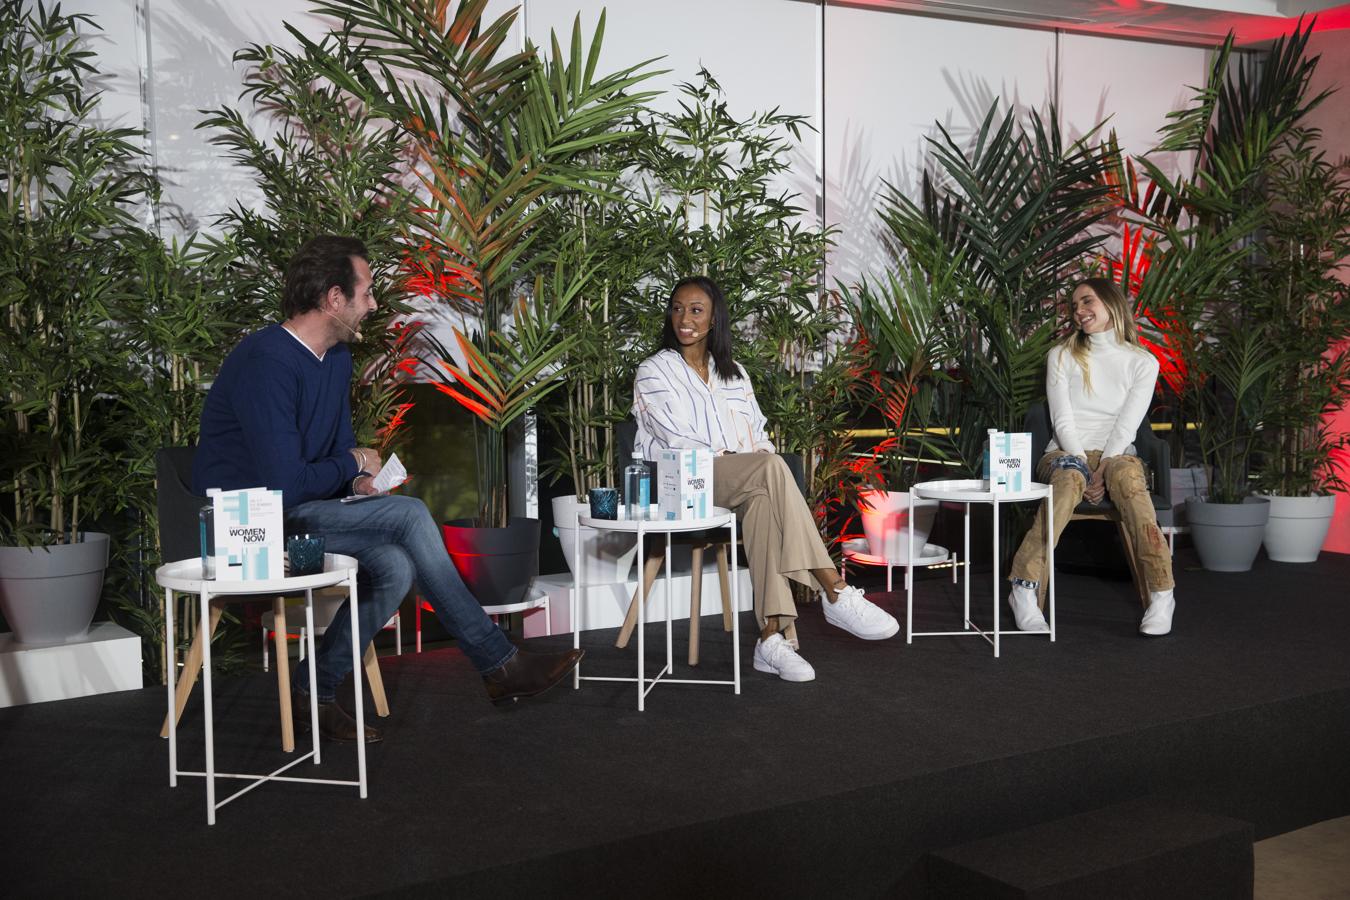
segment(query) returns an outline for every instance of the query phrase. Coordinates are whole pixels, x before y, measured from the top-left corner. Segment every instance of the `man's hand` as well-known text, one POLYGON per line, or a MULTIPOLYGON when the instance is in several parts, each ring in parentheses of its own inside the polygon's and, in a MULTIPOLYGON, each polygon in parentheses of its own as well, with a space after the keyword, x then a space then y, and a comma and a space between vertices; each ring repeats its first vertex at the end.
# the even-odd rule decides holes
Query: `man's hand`
POLYGON ((353 493, 357 495, 371 495, 377 493, 373 485, 374 477, 367 475, 363 475, 356 478, 353 484, 353 493))
POLYGON ((1104 481, 1105 467, 1104 462, 1099 462, 1098 466, 1093 470, 1092 475, 1084 491, 1083 497, 1093 504, 1099 504, 1105 496, 1106 488, 1104 481))
POLYGON ((352 448, 350 451, 356 460, 359 470, 367 473, 372 476, 377 475, 383 466, 378 452, 370 448, 352 448))

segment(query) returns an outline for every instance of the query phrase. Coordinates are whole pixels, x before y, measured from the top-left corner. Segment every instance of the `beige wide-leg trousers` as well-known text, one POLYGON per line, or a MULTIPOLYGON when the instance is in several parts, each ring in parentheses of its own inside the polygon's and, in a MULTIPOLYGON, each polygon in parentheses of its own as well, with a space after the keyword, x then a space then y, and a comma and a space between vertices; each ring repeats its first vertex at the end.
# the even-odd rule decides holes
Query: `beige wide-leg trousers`
MULTIPOLYGON (((1144 574, 1149 592, 1174 588, 1171 557, 1164 537, 1159 529, 1144 475, 1142 462, 1133 455, 1119 455, 1107 459, 1104 479, 1108 496, 1119 511, 1123 522, 1132 537, 1139 569, 1144 574)), ((1038 478, 1051 485, 1056 545, 1087 485, 1081 473, 1072 469, 1052 467, 1051 461, 1067 453, 1056 450, 1045 454, 1038 464, 1038 478)), ((1045 582, 1046 548, 1044 538, 1043 508, 1038 506, 1034 521, 1013 559, 1009 577, 1039 584, 1045 582)), ((1101 450, 1092 450, 1087 453, 1088 468, 1095 469, 1101 458, 1101 450)), ((1040 600, 1043 609, 1045 602, 1043 591, 1040 600)))
POLYGON ((755 615, 762 629, 768 616, 795 618, 797 614, 788 579, 813 587, 819 587, 810 572, 815 569, 833 569, 834 565, 822 541, 813 517, 786 463, 775 453, 736 453, 716 457, 714 461, 714 503, 732 510, 737 514, 749 564, 755 615))

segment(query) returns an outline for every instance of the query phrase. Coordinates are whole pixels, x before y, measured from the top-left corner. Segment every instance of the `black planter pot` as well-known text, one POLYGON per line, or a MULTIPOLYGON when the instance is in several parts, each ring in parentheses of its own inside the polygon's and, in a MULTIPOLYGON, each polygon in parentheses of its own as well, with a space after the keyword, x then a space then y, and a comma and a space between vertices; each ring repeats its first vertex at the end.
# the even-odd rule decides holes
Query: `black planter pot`
POLYGON ((441 528, 448 553, 469 590, 483 605, 508 605, 522 602, 538 569, 540 523, 538 519, 513 517, 506 528, 477 528, 471 518, 446 521, 441 528))

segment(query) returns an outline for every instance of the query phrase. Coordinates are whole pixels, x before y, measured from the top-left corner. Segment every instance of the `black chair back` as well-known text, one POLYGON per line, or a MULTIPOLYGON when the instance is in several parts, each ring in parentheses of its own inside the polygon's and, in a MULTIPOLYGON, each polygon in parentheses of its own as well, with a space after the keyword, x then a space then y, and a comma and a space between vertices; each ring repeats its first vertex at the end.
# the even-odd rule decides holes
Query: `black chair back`
POLYGON ((194 494, 191 489, 192 471, 195 447, 165 447, 156 452, 156 464, 158 531, 163 562, 171 562, 200 556, 199 516, 200 508, 209 502, 206 497, 194 494))
MULTIPOLYGON (((1171 510, 1170 446, 1154 433, 1147 416, 1141 422, 1133 442, 1137 456, 1144 462, 1146 474, 1150 481, 1150 494, 1155 510, 1171 510)), ((1052 434, 1052 426, 1046 403, 1038 401, 1029 408, 1024 420, 1024 430, 1032 434, 1032 464, 1039 466, 1039 460, 1045 452, 1052 434)), ((1098 511, 1113 508, 1108 499, 1100 505, 1080 504, 1080 509, 1098 511)))

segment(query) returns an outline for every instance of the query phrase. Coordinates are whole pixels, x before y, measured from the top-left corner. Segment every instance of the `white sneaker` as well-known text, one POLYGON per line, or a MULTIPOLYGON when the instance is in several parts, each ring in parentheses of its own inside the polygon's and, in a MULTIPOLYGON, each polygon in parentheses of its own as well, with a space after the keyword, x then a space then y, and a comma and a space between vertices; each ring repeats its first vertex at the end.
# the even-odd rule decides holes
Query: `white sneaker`
POLYGON ((753 656, 753 667, 756 671, 777 675, 784 680, 794 682, 806 682, 814 680, 816 674, 810 664, 797 654, 780 632, 765 640, 757 640, 753 656))
POLYGON ((1175 609, 1174 593, 1172 589, 1162 591, 1154 591, 1150 592, 1149 604, 1140 625, 1140 633, 1149 636, 1160 636, 1168 634, 1171 630, 1173 614, 1175 609))
POLYGON ((1049 632, 1049 627, 1040 609, 1038 604, 1036 591, 1023 585, 1013 584, 1008 602, 1014 614, 1014 618, 1018 629, 1025 632, 1049 632))
POLYGON ((853 586, 847 586, 837 592, 837 598, 834 602, 824 601, 822 605, 827 623, 840 628, 859 638, 866 640, 879 640, 893 637, 899 630, 899 623, 894 617, 866 599, 861 589, 853 586))

